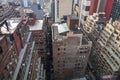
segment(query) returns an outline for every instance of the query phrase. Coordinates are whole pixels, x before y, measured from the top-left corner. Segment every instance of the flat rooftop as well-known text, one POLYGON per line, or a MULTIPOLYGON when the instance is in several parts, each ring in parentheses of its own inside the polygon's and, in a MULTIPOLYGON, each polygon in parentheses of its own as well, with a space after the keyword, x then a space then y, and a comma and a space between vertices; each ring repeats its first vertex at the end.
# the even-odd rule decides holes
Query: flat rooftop
POLYGON ((58 32, 59 34, 69 31, 69 29, 67 25, 67 23, 62 23, 60 24, 56 23, 58 24, 53 24, 53 26, 57 26, 58 28, 58 32))
POLYGON ((43 22, 43 20, 37 20, 35 24, 35 25, 29 27, 30 31, 38 30, 42 30, 43 22))
POLYGON ((7 21, 9 29, 9 32, 7 29, 6 25, 4 23, 2 27, 1 25, 1 33, 0 34, 10 34, 14 33, 14 32, 16 29, 18 25, 21 21, 21 19, 19 18, 12 18, 8 20, 7 21))

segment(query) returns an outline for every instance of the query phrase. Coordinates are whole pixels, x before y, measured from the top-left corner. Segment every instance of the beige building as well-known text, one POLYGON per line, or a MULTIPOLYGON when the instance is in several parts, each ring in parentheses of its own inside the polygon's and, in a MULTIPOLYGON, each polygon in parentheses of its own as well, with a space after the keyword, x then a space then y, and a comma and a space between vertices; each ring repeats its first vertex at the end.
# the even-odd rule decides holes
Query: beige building
POLYGON ((64 15, 70 15, 72 12, 72 4, 73 0, 55 0, 55 8, 54 6, 55 12, 55 22, 59 22, 61 19, 61 17, 62 19, 64 15))
POLYGON ((87 18, 87 19, 84 24, 83 26, 83 30, 84 29, 86 33, 92 33, 96 28, 97 24, 101 24, 105 23, 105 18, 106 20, 105 15, 105 13, 103 12, 99 12, 101 13, 94 13, 93 15, 89 15, 87 18))
POLYGON ((97 46, 95 51, 94 52, 92 57, 93 57, 92 63, 95 68, 96 73, 98 73, 95 75, 99 76, 102 80, 119 80, 120 78, 120 54, 119 56, 120 50, 120 22, 118 21, 116 21, 112 23, 107 23, 106 27, 104 29, 100 35, 100 37, 97 44, 99 46, 97 46), (116 79, 117 78, 119 79, 116 79))
POLYGON ((52 42, 53 50, 53 59, 54 75, 54 79, 57 80, 72 80, 73 78, 77 78, 85 76, 84 75, 85 71, 89 57, 91 49, 92 43, 92 42, 87 40, 84 36, 83 38, 83 34, 75 34, 72 32, 68 32, 69 30, 66 23, 62 24, 53 24, 52 27, 52 34, 53 38, 52 36, 53 44, 52 42), (69 33, 66 33, 67 32, 69 33))
POLYGON ((91 4, 91 0, 80 0, 79 3, 79 9, 81 10, 76 9, 79 11, 79 25, 82 24, 83 25, 86 20, 86 19, 89 14, 89 12, 91 4))

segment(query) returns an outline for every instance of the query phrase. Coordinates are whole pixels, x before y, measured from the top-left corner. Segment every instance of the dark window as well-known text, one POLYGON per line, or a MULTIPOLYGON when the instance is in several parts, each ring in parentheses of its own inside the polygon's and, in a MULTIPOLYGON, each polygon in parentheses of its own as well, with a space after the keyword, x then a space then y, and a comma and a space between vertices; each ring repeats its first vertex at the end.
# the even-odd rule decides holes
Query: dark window
POLYGON ((13 35, 10 35, 10 41, 14 41, 14 39, 13 35))
POLYGON ((41 8, 40 4, 38 4, 38 10, 42 9, 41 8))
POLYGON ((89 11, 90 7, 91 6, 86 6, 85 11, 89 11))
POLYGON ((0 54, 4 53, 3 52, 1 45, 0 48, 0 54))
POLYGON ((87 17, 86 15, 84 18, 84 21, 86 21, 87 17))
POLYGON ((58 48, 58 52, 60 49, 61 48, 58 48))

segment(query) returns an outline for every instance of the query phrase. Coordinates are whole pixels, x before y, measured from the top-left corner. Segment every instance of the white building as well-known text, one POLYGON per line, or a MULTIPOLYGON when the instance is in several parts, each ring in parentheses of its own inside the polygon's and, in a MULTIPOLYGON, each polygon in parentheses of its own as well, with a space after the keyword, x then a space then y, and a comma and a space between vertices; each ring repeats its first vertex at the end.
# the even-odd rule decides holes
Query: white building
POLYGON ((55 7, 54 8, 55 12, 55 16, 54 19, 55 17, 55 22, 59 22, 61 18, 65 15, 70 15, 72 12, 72 6, 73 0, 55 0, 55 7))
POLYGON ((79 2, 80 10, 79 23, 80 25, 80 23, 84 24, 84 22, 86 19, 86 18, 89 14, 90 7, 91 1, 92 0, 80 0, 79 2))

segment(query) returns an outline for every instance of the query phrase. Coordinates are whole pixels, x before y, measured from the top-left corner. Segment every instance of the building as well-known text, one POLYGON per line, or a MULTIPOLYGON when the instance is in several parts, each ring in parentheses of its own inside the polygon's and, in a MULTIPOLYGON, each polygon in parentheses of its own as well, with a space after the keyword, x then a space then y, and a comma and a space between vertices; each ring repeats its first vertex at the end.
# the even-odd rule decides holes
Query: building
POLYGON ((79 25, 82 24, 84 24, 84 22, 89 14, 89 12, 91 4, 91 0, 82 0, 80 1, 79 2, 79 6, 80 10, 79 14, 80 12, 79 17, 79 25))
POLYGON ((1 60, 0 58, 1 62, 0 64, 1 64, 0 74, 2 79, 11 79, 13 75, 15 69, 17 65, 19 55, 22 55, 20 54, 22 47, 23 49, 24 43, 26 39, 28 28, 26 25, 27 23, 27 21, 24 21, 19 18, 12 18, 8 20, 5 20, 3 23, 1 20, 1 25, 0 29, 1 29, 0 33, 1 37, 1 46, 0 44, 1 48, 1 56, 0 54, 1 60), (27 32, 24 32, 25 31, 27 32))
POLYGON ((120 19, 120 12, 119 14, 120 10, 119 8, 120 8, 119 4, 120 6, 120 0, 114 0, 114 1, 111 13, 110 17, 114 20, 113 21, 120 19))
POLYGON ((97 44, 97 40, 99 39, 100 34, 104 28, 106 24, 106 20, 105 13, 103 12, 101 13, 94 13, 93 15, 89 15, 87 18, 87 20, 86 20, 84 25, 82 25, 84 26, 80 28, 84 30, 82 31, 86 33, 85 34, 89 39, 90 40, 91 40, 93 44, 92 45, 91 53, 90 56, 89 63, 87 67, 89 78, 90 76, 93 80, 97 80, 95 79, 96 73, 94 71, 94 65, 90 65, 93 63, 91 59, 95 58, 93 56, 95 55, 93 54, 96 49, 97 46, 99 46, 95 44, 97 44))
POLYGON ((87 19, 84 24, 83 27, 84 31, 87 33, 91 33, 95 30, 99 23, 100 24, 105 24, 106 22, 106 20, 105 13, 103 12, 99 13, 94 13, 93 15, 89 15, 87 18, 87 19))
POLYGON ((106 20, 109 20, 110 18, 113 6, 113 4, 115 0, 107 0, 105 10, 104 11, 106 15, 106 20))
POLYGON ((77 16, 73 15, 68 15, 67 18, 67 26, 68 26, 70 30, 77 28, 78 28, 79 24, 79 18, 77 16))
POLYGON ((72 79, 73 80, 87 80, 85 77, 84 78, 72 79))
POLYGON ((96 13, 101 12, 105 12, 106 16, 106 19, 109 20, 110 19, 110 15, 112 8, 112 6, 114 2, 114 0, 91 0, 90 14, 91 16, 92 14, 98 12, 96 13))
POLYGON ((41 60, 41 56, 39 54, 38 50, 35 49, 38 48, 35 44, 35 41, 31 40, 32 34, 32 32, 29 32, 28 20, 22 20, 18 18, 13 18, 11 19, 6 21, 1 27, 1 31, 0 44, 1 42, 0 49, 1 49, 0 60, 1 61, 0 64, 0 79, 4 79, 6 80, 10 79, 15 80, 20 80, 22 79, 27 80, 34 79, 32 80, 39 79, 45 80, 46 76, 46 71, 44 70, 44 66, 41 60))
MULTIPOLYGON (((30 23, 31 23, 30 21, 33 21, 33 25, 32 23, 31 26, 34 25, 34 21, 37 19, 33 18, 36 16, 28 13, 27 15, 27 18, 25 17, 22 19, 17 16, 19 18, 14 17, 12 16, 16 16, 14 13, 14 8, 11 7, 11 6, 4 4, 0 4, 1 5, 0 8, 1 12, 0 15, 0 80, 28 80, 32 79, 33 80, 37 79, 45 80, 46 78, 46 70, 45 70, 43 62, 40 60, 43 60, 43 57, 39 55, 39 51, 37 50, 38 46, 36 46, 37 39, 36 42, 32 39, 33 37, 32 32, 30 32, 29 27, 30 23), (31 17, 28 18, 28 16, 29 16, 31 17), (31 19, 32 17, 32 20, 31 19)), ((42 25, 42 22, 41 25, 39 25, 36 27, 40 26, 41 29, 42 25)))
POLYGON ((4 19, 5 21, 8 17, 8 19, 12 17, 15 17, 15 11, 13 7, 7 4, 2 4, 1 2, 0 7, 0 22, 3 21, 4 23, 4 19))
POLYGON ((61 17, 62 19, 64 15, 70 15, 72 12, 72 6, 73 0, 53 0, 53 4, 51 5, 53 5, 52 9, 54 10, 50 10, 54 12, 52 12, 54 16, 55 16, 53 20, 55 20, 55 22, 57 22, 61 21, 61 17), (70 5, 67 5, 68 4, 70 5))
POLYGON ((53 43, 52 41, 53 53, 53 63, 54 75, 54 79, 57 80, 70 80, 74 78, 77 78, 84 77, 85 72, 86 68, 90 53, 92 44, 92 42, 87 40, 82 34, 77 34, 76 32, 76 34, 72 32, 68 32, 69 30, 66 23, 61 23, 63 24, 53 24, 52 27, 52 39, 53 43), (67 32, 69 33, 66 33, 67 32))
POLYGON ((118 21, 116 21, 112 23, 107 23, 107 24, 104 29, 100 35, 99 39, 97 41, 96 45, 97 45, 95 50, 94 51, 91 59, 93 67, 97 77, 99 78, 97 79, 106 80, 106 79, 113 80, 119 80, 120 77, 119 73, 120 75, 120 70, 119 72, 120 66, 119 68, 120 60, 119 56, 120 50, 118 49, 120 49, 119 44, 120 40, 119 42, 120 25, 120 22, 118 21))
POLYGON ((45 35, 43 35, 43 20, 37 20, 35 24, 36 25, 30 26, 30 30, 32 33, 31 40, 34 41, 35 41, 35 49, 40 57, 41 57, 41 60, 44 65, 44 68, 46 68, 46 64, 47 54, 46 44, 45 35))
POLYGON ((27 17, 25 18, 29 18, 29 25, 33 25, 31 26, 35 25, 36 20, 36 16, 33 10, 29 9, 24 9, 24 14, 26 15, 23 15, 27 17))
POLYGON ((15 70, 16 65, 18 60, 18 55, 17 50, 15 46, 15 42, 12 46, 10 42, 11 41, 6 41, 6 38, 10 38, 11 37, 6 37, 3 35, 4 36, 0 36, 0 65, 1 63, 0 68, 0 78, 1 80, 5 79, 8 80, 6 79, 11 78, 12 75, 14 70, 15 70))
POLYGON ((53 0, 51 0, 51 16, 54 23, 55 21, 55 1, 53 0))

